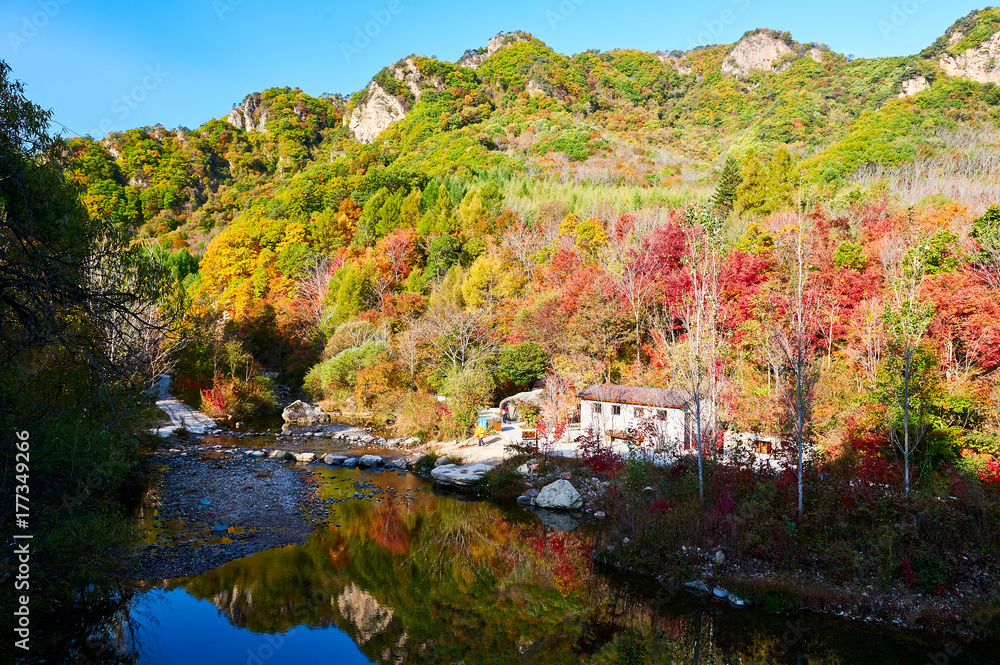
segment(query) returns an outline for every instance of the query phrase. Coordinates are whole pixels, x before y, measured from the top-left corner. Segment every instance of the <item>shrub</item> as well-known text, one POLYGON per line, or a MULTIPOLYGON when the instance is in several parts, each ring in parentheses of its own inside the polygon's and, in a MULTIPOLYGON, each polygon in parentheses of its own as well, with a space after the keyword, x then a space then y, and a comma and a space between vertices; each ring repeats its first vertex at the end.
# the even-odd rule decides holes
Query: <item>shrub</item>
POLYGON ((443 386, 444 392, 450 399, 448 406, 449 416, 443 420, 443 433, 447 436, 455 438, 464 438, 470 434, 479 412, 485 406, 491 403, 494 389, 492 376, 488 372, 474 369, 463 369, 447 378, 443 386))
POLYGON ((518 456, 507 460, 485 474, 482 483, 482 492, 486 496, 498 499, 513 499, 519 496, 524 488, 524 483, 521 477, 516 471, 517 467, 525 461, 525 456, 518 456))
POLYGON ((425 441, 439 438, 442 420, 450 416, 447 406, 437 400, 434 396, 421 392, 408 392, 403 395, 397 408, 396 431, 400 436, 416 437, 425 441))
POLYGON ((272 380, 264 377, 255 377, 245 383, 235 378, 218 375, 213 382, 212 388, 203 390, 201 408, 209 417, 222 418, 242 419, 264 415, 278 407, 272 380))
POLYGON ((413 465, 413 470, 418 473, 426 473, 433 469, 439 456, 433 451, 422 456, 415 461, 413 465))
POLYGON ((315 399, 326 399, 338 388, 355 388, 359 372, 383 359, 388 351, 382 342, 370 341, 361 346, 345 349, 333 357, 314 366, 306 375, 304 381, 304 389, 315 399))

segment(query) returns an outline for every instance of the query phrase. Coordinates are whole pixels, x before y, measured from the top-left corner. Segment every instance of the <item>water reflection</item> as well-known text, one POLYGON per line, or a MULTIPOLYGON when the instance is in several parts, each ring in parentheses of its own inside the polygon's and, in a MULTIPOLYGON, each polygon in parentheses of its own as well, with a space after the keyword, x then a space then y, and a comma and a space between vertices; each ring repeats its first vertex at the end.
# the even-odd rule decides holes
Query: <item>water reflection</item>
MULTIPOLYGON (((551 531, 530 514, 485 503, 469 503, 433 493, 424 481, 407 474, 322 468, 322 498, 329 502, 330 524, 312 535, 307 543, 257 553, 198 576, 164 582, 146 596, 153 601, 141 623, 140 634, 148 662, 175 663, 209 662, 256 663, 261 662, 490 663, 809 663, 829 665, 852 663, 922 663, 944 646, 944 638, 865 631, 857 625, 807 617, 788 619, 715 606, 647 581, 611 578, 591 565, 592 535, 585 527, 568 532, 551 531)), ((990 645, 962 642, 962 657, 949 662, 996 663, 990 645)))

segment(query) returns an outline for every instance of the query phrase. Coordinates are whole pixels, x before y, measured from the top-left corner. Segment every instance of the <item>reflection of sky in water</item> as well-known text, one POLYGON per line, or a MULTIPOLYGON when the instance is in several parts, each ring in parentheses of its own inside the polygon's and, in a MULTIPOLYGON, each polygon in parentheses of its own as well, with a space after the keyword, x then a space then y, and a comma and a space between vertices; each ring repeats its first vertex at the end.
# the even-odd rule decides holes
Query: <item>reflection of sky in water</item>
POLYGON ((341 665, 367 664, 371 663, 359 650, 350 637, 336 628, 314 629, 298 626, 284 634, 270 635, 256 633, 236 627, 210 602, 197 600, 180 588, 165 592, 157 590, 146 594, 146 607, 136 617, 140 624, 138 639, 144 656, 141 662, 150 665, 192 665, 200 663, 223 665, 277 665, 285 663, 313 663, 326 662, 341 665))

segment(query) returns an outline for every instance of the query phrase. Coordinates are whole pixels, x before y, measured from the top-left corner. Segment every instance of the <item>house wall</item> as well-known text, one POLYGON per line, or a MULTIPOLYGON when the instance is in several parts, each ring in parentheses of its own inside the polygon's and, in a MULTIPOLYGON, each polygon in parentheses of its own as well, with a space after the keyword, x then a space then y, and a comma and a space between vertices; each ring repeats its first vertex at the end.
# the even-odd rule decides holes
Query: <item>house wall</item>
POLYGON ((662 439, 670 445, 681 445, 685 438, 685 413, 682 409, 651 407, 642 407, 625 404, 582 399, 580 416, 581 432, 585 433, 590 430, 599 435, 602 441, 607 441, 606 431, 611 430, 624 431, 637 426, 645 419, 650 419, 658 431, 662 439), (613 413, 618 406, 619 413, 613 413))

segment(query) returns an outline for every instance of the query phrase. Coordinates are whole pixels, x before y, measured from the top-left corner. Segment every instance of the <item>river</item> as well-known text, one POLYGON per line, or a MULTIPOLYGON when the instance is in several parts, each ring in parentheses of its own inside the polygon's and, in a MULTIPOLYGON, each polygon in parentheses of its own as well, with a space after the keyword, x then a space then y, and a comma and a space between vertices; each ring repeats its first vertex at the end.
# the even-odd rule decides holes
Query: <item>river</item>
POLYGON ((438 493, 425 480, 405 472, 332 468, 316 466, 329 523, 316 530, 306 543, 259 552, 196 576, 142 583, 131 610, 131 638, 120 637, 118 646, 146 664, 189 665, 195 663, 270 664, 287 663, 458 663, 473 664, 550 663, 741 663, 888 664, 999 663, 1000 646, 956 637, 910 632, 813 615, 780 616, 713 603, 648 579, 622 577, 596 567, 590 558, 598 527, 583 525, 569 532, 553 531, 527 510, 438 493))

